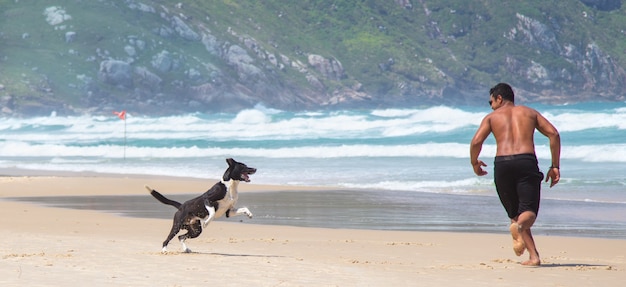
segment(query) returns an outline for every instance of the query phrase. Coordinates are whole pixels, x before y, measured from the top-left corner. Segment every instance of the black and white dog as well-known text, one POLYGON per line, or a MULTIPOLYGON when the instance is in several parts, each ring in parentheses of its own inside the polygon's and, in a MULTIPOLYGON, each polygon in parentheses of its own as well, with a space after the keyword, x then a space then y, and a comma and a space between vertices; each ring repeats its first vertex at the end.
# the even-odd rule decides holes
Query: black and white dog
POLYGON ((167 245, 176 234, 182 229, 186 229, 187 233, 177 236, 182 245, 183 252, 192 252, 185 244, 185 239, 198 237, 202 231, 211 221, 224 215, 227 217, 244 214, 252 219, 252 213, 246 208, 235 208, 238 198, 238 193, 237 189, 240 181, 250 182, 249 175, 256 173, 256 168, 252 168, 231 158, 226 159, 228 167, 223 176, 221 182, 217 183, 202 195, 187 201, 182 204, 173 200, 168 199, 158 192, 146 185, 145 187, 156 199, 165 204, 174 206, 178 209, 173 218, 173 225, 167 238, 163 243, 162 252, 167 252, 167 245))

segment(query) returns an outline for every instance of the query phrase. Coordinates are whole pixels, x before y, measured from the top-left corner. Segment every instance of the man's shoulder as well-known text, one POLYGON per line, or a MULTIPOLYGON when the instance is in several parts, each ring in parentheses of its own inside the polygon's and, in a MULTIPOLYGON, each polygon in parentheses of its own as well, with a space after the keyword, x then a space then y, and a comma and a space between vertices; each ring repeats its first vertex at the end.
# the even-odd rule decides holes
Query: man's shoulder
POLYGON ((524 113, 531 114, 538 114, 540 113, 536 110, 530 107, 522 105, 516 105, 513 109, 520 111, 524 113))
POLYGON ((528 110, 532 110, 534 111, 535 109, 525 105, 515 105, 517 106, 513 106, 516 108, 528 110))
POLYGON ((524 108, 528 109, 532 109, 532 108, 526 105, 516 105, 516 107, 524 108))

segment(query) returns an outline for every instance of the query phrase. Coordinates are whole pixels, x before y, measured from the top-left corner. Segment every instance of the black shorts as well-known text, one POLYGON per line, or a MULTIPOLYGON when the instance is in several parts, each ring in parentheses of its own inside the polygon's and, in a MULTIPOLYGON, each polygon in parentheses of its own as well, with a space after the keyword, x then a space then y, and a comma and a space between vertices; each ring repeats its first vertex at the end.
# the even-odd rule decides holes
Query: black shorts
POLYGON ((543 173, 539 172, 537 157, 533 154, 519 154, 507 156, 496 156, 494 163, 494 179, 498 195, 503 206, 507 213, 509 218, 513 219, 523 212, 527 211, 531 211, 537 214, 539 209, 541 181, 543 180, 543 173))

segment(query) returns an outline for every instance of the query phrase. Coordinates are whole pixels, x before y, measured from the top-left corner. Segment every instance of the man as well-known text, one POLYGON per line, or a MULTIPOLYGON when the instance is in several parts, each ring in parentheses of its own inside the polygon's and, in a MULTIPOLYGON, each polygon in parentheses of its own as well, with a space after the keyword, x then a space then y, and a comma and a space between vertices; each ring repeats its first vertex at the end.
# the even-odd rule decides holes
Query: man
POLYGON ((543 175, 539 170, 534 145, 534 134, 535 128, 545 136, 549 138, 552 164, 547 172, 546 183, 550 179, 550 188, 558 183, 560 178, 559 166, 560 162, 560 137, 556 128, 536 110, 523 106, 515 106, 514 101, 514 93, 510 85, 502 82, 490 89, 490 104, 493 111, 483 119, 471 142, 470 149, 470 160, 476 175, 483 176, 488 173, 482 168, 488 165, 478 159, 484 141, 492 132, 495 138, 497 147, 494 165, 494 179, 498 195, 502 204, 511 220, 510 231, 513 237, 514 244, 513 248, 517 256, 521 256, 526 248, 529 253, 529 260, 522 262, 523 265, 539 266, 541 262, 531 232, 531 228, 535 221, 539 210, 540 194, 540 188, 543 175))

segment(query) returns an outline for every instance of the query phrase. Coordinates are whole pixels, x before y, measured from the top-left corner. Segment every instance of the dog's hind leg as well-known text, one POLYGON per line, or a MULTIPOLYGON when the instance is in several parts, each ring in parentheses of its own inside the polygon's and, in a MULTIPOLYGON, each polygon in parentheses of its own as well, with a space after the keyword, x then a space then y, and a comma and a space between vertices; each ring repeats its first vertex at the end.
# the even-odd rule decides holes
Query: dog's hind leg
POLYGON ((162 252, 165 253, 167 252, 167 246, 173 237, 177 234, 180 229, 180 224, 174 223, 170 232, 168 236, 164 242, 163 243, 162 248, 162 252))
POLYGON ((182 252, 186 253, 190 253, 191 251, 187 246, 185 242, 186 239, 191 237, 187 236, 190 234, 190 230, 188 227, 188 232, 185 234, 178 236, 179 241, 181 244, 182 252))
POLYGON ((187 246, 185 242, 187 238, 194 238, 198 237, 201 233, 202 232, 202 228, 199 221, 194 222, 194 223, 187 226, 187 233, 179 236, 178 238, 182 246, 182 251, 186 253, 190 253, 191 251, 187 246))
POLYGON ((179 236, 179 240, 182 246, 182 252, 187 253, 191 253, 191 251, 187 246, 185 243, 186 237, 182 238, 180 238, 184 236, 179 236))
POLYGON ((182 227, 182 221, 181 216, 179 212, 177 212, 174 217, 172 226, 171 230, 166 239, 163 243, 162 250, 163 254, 167 252, 167 246, 174 236, 179 232, 182 227))

